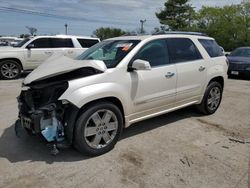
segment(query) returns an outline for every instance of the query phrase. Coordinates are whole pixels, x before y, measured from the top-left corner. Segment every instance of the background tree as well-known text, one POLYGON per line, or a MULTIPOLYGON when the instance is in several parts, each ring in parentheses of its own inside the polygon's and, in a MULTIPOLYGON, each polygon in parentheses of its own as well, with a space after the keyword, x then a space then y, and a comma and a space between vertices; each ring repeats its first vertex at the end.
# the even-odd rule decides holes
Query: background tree
POLYGON ((31 35, 34 36, 35 33, 37 33, 37 29, 33 27, 26 26, 26 27, 31 35))
POLYGON ((187 30, 187 28, 191 26, 193 19, 193 15, 195 12, 193 7, 189 4, 188 3, 189 0, 167 0, 164 5, 165 7, 158 12, 156 12, 156 16, 159 20, 161 24, 169 26, 169 29, 172 30, 176 31, 177 30, 187 30))
POLYGON ((196 26, 193 27, 195 31, 203 32, 212 37, 216 39, 219 44, 224 47, 226 51, 230 51, 240 46, 246 46, 250 45, 250 3, 242 3, 244 4, 237 5, 225 6, 221 8, 217 7, 203 7, 197 14, 196 22, 196 26))
POLYGON ((28 34, 20 34, 20 36, 18 37, 23 38, 27 38, 31 36, 28 34))
POLYGON ((97 29, 93 32, 93 36, 100 38, 102 40, 109 38, 121 36, 126 34, 126 32, 121 29, 117 28, 113 28, 105 27, 107 28, 102 27, 97 29))

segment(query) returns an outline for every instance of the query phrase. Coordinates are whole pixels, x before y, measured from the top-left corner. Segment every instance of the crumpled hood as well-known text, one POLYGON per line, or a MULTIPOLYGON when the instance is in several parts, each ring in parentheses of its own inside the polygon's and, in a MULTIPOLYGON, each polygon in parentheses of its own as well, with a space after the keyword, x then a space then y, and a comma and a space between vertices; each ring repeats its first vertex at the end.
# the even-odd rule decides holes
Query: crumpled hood
POLYGON ((25 85, 35 81, 39 81, 44 79, 49 78, 60 75, 66 73, 82 68, 87 67, 91 67, 100 71, 104 72, 107 68, 103 61, 95 60, 75 60, 65 56, 57 56, 55 55, 50 58, 34 70, 25 78, 23 82, 25 85))

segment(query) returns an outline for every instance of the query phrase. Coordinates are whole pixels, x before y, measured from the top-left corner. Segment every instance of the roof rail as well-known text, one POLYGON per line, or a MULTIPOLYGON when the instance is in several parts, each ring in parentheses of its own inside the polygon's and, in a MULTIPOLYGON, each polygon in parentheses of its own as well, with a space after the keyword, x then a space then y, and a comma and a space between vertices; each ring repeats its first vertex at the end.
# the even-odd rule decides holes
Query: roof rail
POLYGON ((204 33, 196 32, 192 32, 178 31, 161 31, 157 32, 151 35, 163 35, 167 34, 165 35, 170 34, 176 34, 189 35, 204 36, 208 36, 204 33))

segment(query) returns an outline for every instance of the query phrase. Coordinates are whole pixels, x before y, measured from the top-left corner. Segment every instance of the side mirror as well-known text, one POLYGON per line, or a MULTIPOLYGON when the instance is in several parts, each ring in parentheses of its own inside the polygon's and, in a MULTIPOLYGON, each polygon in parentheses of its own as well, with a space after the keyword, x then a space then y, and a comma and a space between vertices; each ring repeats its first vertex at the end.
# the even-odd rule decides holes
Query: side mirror
POLYGON ((134 61, 131 68, 134 70, 151 70, 151 67, 149 62, 144 60, 138 59, 134 61))
POLYGON ((32 47, 33 48, 36 46, 32 43, 28 44, 26 47, 29 51, 32 47))

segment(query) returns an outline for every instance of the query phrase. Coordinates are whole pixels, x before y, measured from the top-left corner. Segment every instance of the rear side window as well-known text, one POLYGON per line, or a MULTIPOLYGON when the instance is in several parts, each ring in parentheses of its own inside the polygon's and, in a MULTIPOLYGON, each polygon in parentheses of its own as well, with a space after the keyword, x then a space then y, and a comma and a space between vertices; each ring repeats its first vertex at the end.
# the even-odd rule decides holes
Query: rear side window
POLYGON ((31 44, 35 45, 34 46, 33 48, 51 48, 52 47, 50 41, 50 39, 48 38, 41 38, 34 40, 31 44))
POLYGON ((201 39, 199 39, 199 41, 206 50, 210 57, 215 57, 224 56, 222 49, 220 47, 215 40, 201 39))
POLYGON ((202 59, 202 57, 200 53, 197 48, 191 40, 187 38, 168 38, 167 41, 169 51, 171 62, 172 63, 176 63, 192 61, 202 59))
POLYGON ((139 59, 144 60, 149 62, 152 67, 154 67, 168 64, 169 62, 169 58, 166 41, 164 40, 155 40, 153 41, 148 43, 143 47, 142 48, 136 56, 135 59, 139 59))
POLYGON ((72 48, 74 47, 71 39, 69 38, 51 38, 51 40, 53 48, 72 48))
POLYGON ((83 48, 89 48, 97 43, 99 43, 99 41, 95 39, 81 39, 79 38, 77 39, 78 41, 82 47, 83 48))

